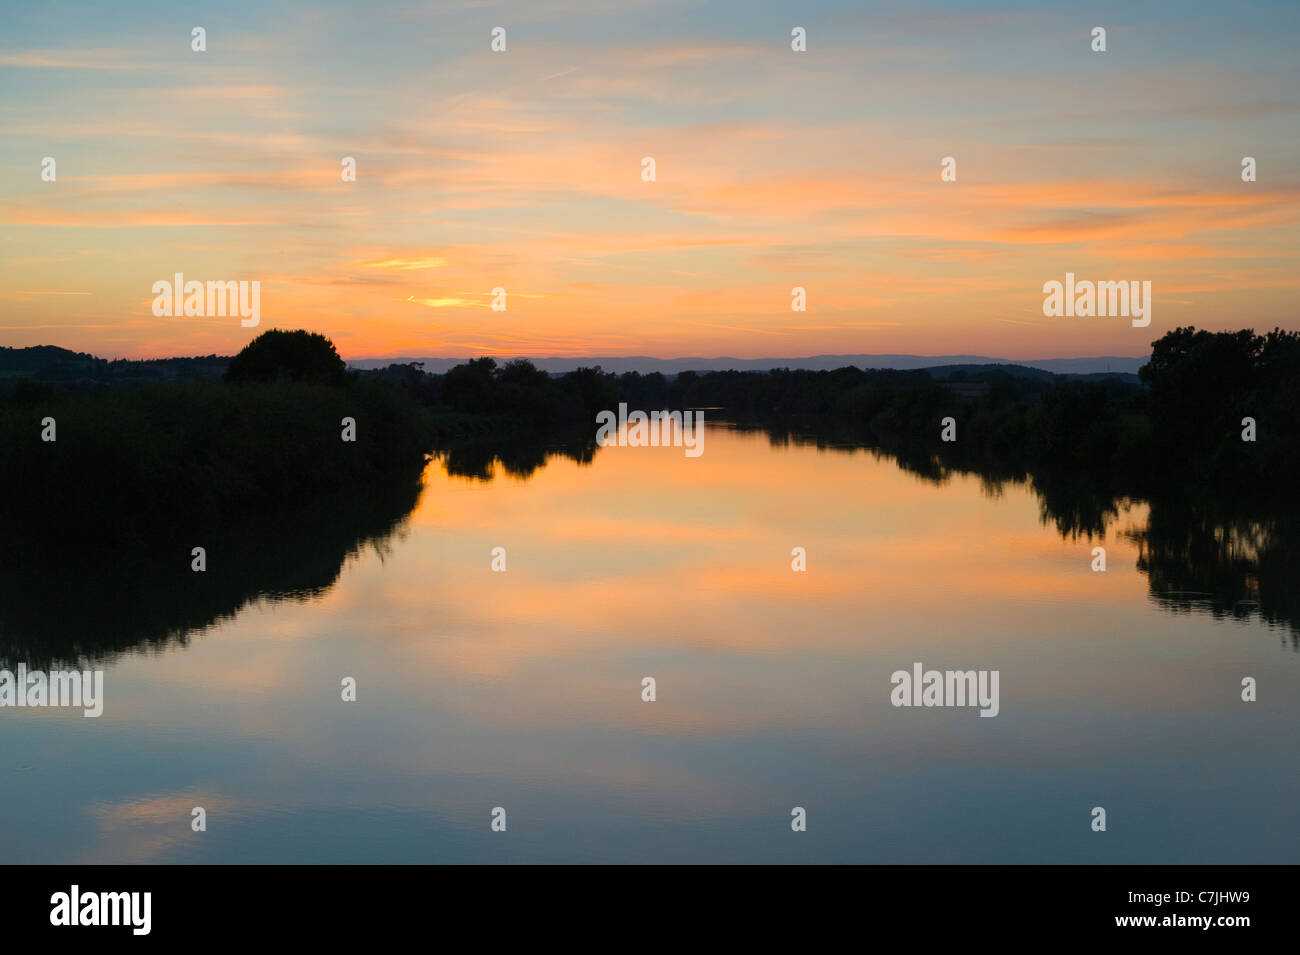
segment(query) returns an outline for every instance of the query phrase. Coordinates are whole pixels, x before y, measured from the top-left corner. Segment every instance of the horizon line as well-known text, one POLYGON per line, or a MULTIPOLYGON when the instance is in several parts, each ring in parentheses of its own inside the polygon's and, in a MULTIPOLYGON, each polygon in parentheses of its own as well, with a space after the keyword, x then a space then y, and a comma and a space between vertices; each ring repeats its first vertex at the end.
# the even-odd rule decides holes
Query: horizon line
MULTIPOLYGON (((1001 363, 1014 364, 1024 362, 1097 360, 1116 359, 1131 360, 1151 357, 1150 349, 1141 354, 1121 355, 1114 354, 1058 355, 1028 358, 1011 358, 970 352, 934 354, 912 352, 829 352, 806 355, 775 355, 744 358, 732 355, 679 355, 667 358, 648 354, 615 354, 545 355, 517 353, 511 355, 476 353, 462 355, 434 354, 406 354, 339 356, 345 363, 359 361, 396 361, 425 359, 471 361, 486 356, 502 362, 521 359, 540 361, 580 361, 606 359, 668 362, 683 361, 727 361, 750 362, 779 361, 805 361, 817 359, 886 358, 945 359, 972 358, 1001 363)), ((51 347, 108 361, 155 361, 172 359, 218 357, 233 357, 239 352, 223 355, 216 352, 189 355, 177 354, 146 357, 116 356, 109 358, 91 351, 82 351, 62 345, 39 344, 23 346, 0 346, 14 351, 51 347)))

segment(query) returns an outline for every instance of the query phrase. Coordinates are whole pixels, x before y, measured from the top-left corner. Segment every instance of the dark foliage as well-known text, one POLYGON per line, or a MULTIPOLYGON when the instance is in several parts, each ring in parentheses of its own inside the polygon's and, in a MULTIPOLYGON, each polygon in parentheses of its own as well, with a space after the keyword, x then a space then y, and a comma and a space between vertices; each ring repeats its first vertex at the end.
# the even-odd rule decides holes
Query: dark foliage
POLYGON ((338 354, 333 343, 323 335, 302 330, 286 331, 273 329, 259 335, 232 359, 224 376, 226 383, 267 382, 283 379, 327 385, 343 385, 348 378, 345 364, 338 354))

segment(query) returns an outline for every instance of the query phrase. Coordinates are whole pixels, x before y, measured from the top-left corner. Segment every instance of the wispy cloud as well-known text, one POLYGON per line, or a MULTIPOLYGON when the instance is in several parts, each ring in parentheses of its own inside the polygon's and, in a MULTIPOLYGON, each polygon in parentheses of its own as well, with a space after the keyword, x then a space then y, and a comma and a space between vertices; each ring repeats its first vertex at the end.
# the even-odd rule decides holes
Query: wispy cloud
POLYGON ((191 53, 186 29, 162 38, 152 20, 126 10, 114 23, 71 24, 57 37, 39 19, 16 20, 0 59, 5 140, 0 149, 0 222, 11 242, 0 279, 14 341, 147 353, 238 350, 247 336, 214 323, 157 322, 139 306, 154 280, 175 271, 261 279, 268 318, 330 333, 348 357, 410 346, 462 350, 693 354, 984 351, 1014 358, 1031 337, 1036 351, 1133 353, 1149 344, 1116 323, 1056 324, 1048 338, 1029 333, 1045 279, 1070 271, 1152 279, 1158 297, 1177 294, 1181 321, 1212 327, 1293 320, 1300 180, 1285 158, 1300 149, 1297 127, 1276 121, 1297 109, 1292 51, 1281 41, 1296 28, 1296 11, 1265 5, 1247 22, 1207 2, 1174 21, 1134 8, 1113 39, 1142 43, 1143 57, 1090 54, 1084 33, 1047 10, 983 11, 949 0, 919 9, 808 11, 809 53, 790 52, 787 27, 758 12, 741 20, 685 0, 544 0, 520 6, 474 0, 425 7, 384 1, 378 8, 318 7, 294 23, 260 22, 210 34, 208 53, 191 53), (507 54, 491 53, 488 30, 500 14, 511 35, 507 54), (1260 182, 1240 182, 1239 155, 1259 156, 1260 182), (431 329, 429 309, 450 309, 457 327, 431 329), (491 312, 489 288, 509 289, 509 309, 491 312), (807 288, 808 313, 790 311, 791 287, 807 288), (957 157, 957 182, 939 180, 941 157, 957 157), (58 158, 58 181, 39 179, 43 156, 58 158), (356 182, 340 178, 343 157, 357 160, 356 182), (645 156, 656 159, 656 181, 641 178, 645 156))
POLYGON ((103 49, 60 50, 54 49, 42 49, 0 53, 0 66, 41 69, 131 71, 149 70, 152 64, 141 60, 138 51, 103 49))

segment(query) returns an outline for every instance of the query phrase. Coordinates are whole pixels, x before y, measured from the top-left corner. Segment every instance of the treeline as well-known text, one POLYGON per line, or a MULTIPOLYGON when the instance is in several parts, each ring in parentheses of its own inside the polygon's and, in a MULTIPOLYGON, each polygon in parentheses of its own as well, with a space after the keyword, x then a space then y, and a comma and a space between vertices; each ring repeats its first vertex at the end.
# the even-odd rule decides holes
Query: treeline
MULTIPOLYGON (((46 384, 21 383, 0 409, 0 519, 11 541, 44 550, 111 547, 159 539, 161 535, 254 520, 335 493, 371 494, 377 485, 416 483, 430 446, 430 412, 398 388, 349 376, 329 340, 304 332, 268 332, 256 339, 230 362, 224 380, 88 390, 63 389, 46 384)), ((23 552, 13 545, 3 550, 15 561, 23 552)))
POLYGON ((524 360, 474 359, 436 376, 408 364, 370 372, 348 372, 329 339, 305 332, 268 331, 228 362, 222 377, 136 387, 84 389, 16 379, 0 407, 0 515, 12 532, 59 528, 112 541, 145 534, 173 519, 225 521, 319 495, 417 475, 426 452, 439 451, 454 472, 486 477, 497 460, 514 473, 528 474, 558 448, 581 462, 595 454, 595 415, 625 402, 634 410, 713 408, 715 417, 782 433, 882 449, 919 474, 934 476, 951 469, 977 472, 991 480, 1033 480, 1045 497, 1081 503, 1074 518, 1065 506, 1052 510, 1086 527, 1115 496, 1148 497, 1154 485, 1199 488, 1206 494, 1246 496, 1288 494, 1300 478, 1300 335, 1292 332, 1209 332, 1180 327, 1159 339, 1137 385, 1118 377, 1099 381, 1014 375, 1003 369, 965 369, 938 380, 928 371, 863 370, 742 372, 615 374, 588 367, 553 377, 524 360), (344 418, 354 421, 354 440, 343 440, 344 418))
POLYGON ((1295 416, 1300 400, 1300 334, 1275 330, 1263 336, 1248 330, 1216 333, 1180 327, 1154 343, 1152 360, 1142 370, 1140 384, 1117 377, 1095 380, 1017 376, 1000 369, 960 371, 938 380, 927 371, 866 370, 848 367, 832 371, 685 372, 673 377, 633 372, 617 375, 589 367, 553 377, 521 359, 500 365, 491 358, 474 359, 441 375, 426 375, 416 365, 395 365, 361 375, 391 383, 439 412, 440 439, 447 442, 493 433, 501 438, 522 432, 594 433, 595 414, 625 401, 634 410, 712 408, 729 420, 880 447, 919 470, 953 467, 998 476, 1086 474, 1093 483, 1122 485, 1139 495, 1153 480, 1195 482, 1214 488, 1232 485, 1254 490, 1290 488, 1300 476, 1300 435, 1295 416), (944 418, 954 419, 955 441, 942 440, 944 418))

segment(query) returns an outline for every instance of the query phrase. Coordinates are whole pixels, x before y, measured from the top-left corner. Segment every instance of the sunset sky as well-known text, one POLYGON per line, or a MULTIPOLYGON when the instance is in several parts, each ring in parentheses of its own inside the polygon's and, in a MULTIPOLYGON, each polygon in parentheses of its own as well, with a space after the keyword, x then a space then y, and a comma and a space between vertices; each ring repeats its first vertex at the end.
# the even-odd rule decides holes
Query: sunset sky
POLYGON ((0 345, 54 344, 111 358, 233 353, 267 327, 309 328, 331 336, 343 356, 604 355, 791 357, 830 353, 982 354, 1010 358, 1141 354, 1173 326, 1297 328, 1300 238, 1300 3, 687 2, 640 0, 455 0, 443 3, 228 3, 5 4, 0 32, 0 345), (1152 325, 1135 329, 1126 318, 1044 318, 1042 285, 1071 271, 1080 279, 1151 281, 1152 325), (261 281, 261 327, 241 328, 238 318, 155 318, 151 285, 180 272, 188 279, 261 281), (1241 157, 1256 157, 1258 182, 1241 181, 1241 157), (791 287, 807 288, 808 311, 791 311, 791 287), (1091 51, 1092 27, 1107 28, 1107 53, 1091 51), (956 157, 957 182, 940 181, 940 160, 956 157), (507 28, 507 52, 490 51, 494 26, 507 28), (340 160, 356 157, 357 182, 342 182, 340 160), (807 53, 790 50, 794 26, 807 29, 807 53), (206 28, 207 52, 190 50, 194 26, 206 28), (489 308, 495 286, 507 289, 507 311, 489 308), (57 182, 40 179, 45 156, 57 160, 57 182), (655 157, 657 181, 641 180, 644 156, 655 157))

